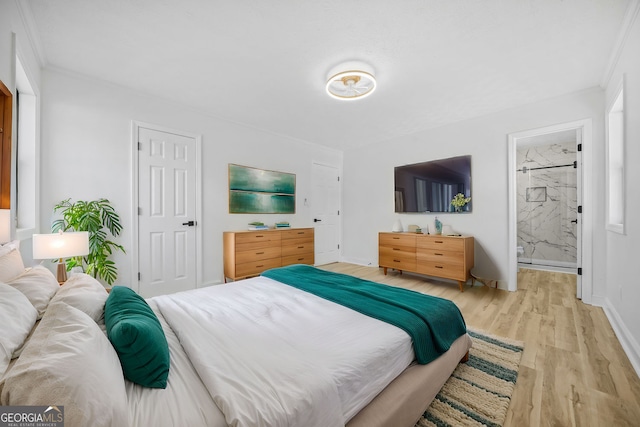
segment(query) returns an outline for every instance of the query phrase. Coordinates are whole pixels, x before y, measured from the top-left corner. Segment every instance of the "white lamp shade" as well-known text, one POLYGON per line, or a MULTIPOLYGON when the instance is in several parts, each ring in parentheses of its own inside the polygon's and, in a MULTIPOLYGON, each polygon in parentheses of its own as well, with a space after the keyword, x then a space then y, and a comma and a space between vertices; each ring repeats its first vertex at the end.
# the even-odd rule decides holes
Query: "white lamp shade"
POLYGON ((11 226, 10 209, 0 209, 0 244, 1 244, 11 241, 11 226))
POLYGON ((77 256, 87 255, 89 252, 89 232, 63 232, 65 233, 43 234, 33 234, 33 259, 59 259, 77 256))

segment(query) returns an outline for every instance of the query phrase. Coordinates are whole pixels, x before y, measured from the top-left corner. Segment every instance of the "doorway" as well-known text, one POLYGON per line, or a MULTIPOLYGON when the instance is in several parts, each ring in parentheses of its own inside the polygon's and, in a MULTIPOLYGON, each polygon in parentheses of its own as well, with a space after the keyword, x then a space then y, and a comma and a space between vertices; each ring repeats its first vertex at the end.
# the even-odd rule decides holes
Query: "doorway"
POLYGON ((340 244, 339 240, 340 232, 340 177, 338 168, 332 166, 314 162, 312 166, 312 179, 311 212, 314 227, 315 241, 315 265, 322 265, 340 261, 340 244))
POLYGON ((591 278, 591 221, 590 173, 584 173, 591 168, 591 120, 583 120, 510 134, 508 140, 509 172, 509 290, 517 290, 517 269, 522 266, 534 268, 576 273, 576 296, 589 304, 592 289, 591 278))
POLYGON ((199 178, 200 137, 149 125, 134 123, 134 155, 135 179, 134 188, 136 212, 135 224, 134 259, 133 265, 138 267, 134 283, 138 282, 138 292, 143 298, 196 288, 201 281, 201 251, 199 178))
POLYGON ((519 265, 532 268, 555 269, 566 272, 575 273, 578 266, 577 252, 581 231, 578 225, 578 185, 577 178, 581 164, 578 159, 581 136, 581 129, 574 129, 519 139, 516 145, 517 182, 517 253, 519 265))

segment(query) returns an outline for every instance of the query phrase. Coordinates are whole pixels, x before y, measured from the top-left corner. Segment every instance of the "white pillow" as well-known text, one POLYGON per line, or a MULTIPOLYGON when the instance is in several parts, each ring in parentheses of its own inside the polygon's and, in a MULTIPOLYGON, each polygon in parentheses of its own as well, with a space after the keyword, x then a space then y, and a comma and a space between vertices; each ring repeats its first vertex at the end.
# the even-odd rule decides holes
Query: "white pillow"
POLYGON ((94 278, 84 273, 76 273, 67 280, 60 288, 50 303, 62 301, 82 311, 91 317, 94 321, 99 322, 104 316, 104 307, 108 294, 103 285, 94 278))
POLYGON ((20 252, 16 249, 11 249, 9 252, 2 256, 0 256, 0 282, 7 282, 15 278, 24 272, 25 268, 23 262, 20 252))
POLYGON ((6 374, 0 390, 0 405, 26 405, 47 406, 53 404, 64 405, 65 426, 119 427, 129 425, 128 407, 123 372, 117 355, 107 338, 94 321, 84 313, 64 303, 51 303, 40 323, 20 357, 6 374))
POLYGON ((42 265, 38 265, 28 269, 20 275, 12 280, 7 282, 7 284, 17 289, 24 294, 38 311, 39 319, 43 315, 51 299, 60 288, 60 286, 52 272, 42 265))
POLYGON ((25 295, 16 289, 3 283, 0 283, 0 377, 5 373, 15 351, 20 348, 35 324, 38 316, 37 310, 33 307, 25 295))
POLYGON ((0 257, 8 253, 13 249, 15 249, 19 250, 20 244, 20 240, 16 240, 0 245, 0 257))

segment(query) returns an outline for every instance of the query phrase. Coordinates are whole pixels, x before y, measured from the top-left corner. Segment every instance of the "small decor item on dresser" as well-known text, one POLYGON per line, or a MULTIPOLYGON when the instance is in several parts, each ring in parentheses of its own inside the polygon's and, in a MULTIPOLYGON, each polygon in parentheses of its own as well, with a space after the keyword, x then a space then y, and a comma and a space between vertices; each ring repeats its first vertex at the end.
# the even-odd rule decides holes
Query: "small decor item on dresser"
POLYGON ((443 225, 442 234, 446 236, 460 236, 460 234, 455 232, 450 225, 443 225))
POLYGON ((454 208, 456 213, 457 212, 461 212, 463 211, 465 206, 471 201, 471 197, 466 197, 461 193, 457 193, 453 198, 450 203, 454 208))
POLYGON ((434 217, 430 217, 429 220, 428 225, 424 228, 428 231, 425 231, 425 234, 429 234, 434 235, 436 234, 435 219, 434 217))
POLYGON ((392 232, 401 232, 403 231, 403 227, 401 222, 400 219, 397 219, 394 223, 392 230, 392 232))
POLYGON ((276 222, 275 224, 275 228, 277 229, 286 228, 290 228, 290 226, 289 222, 276 222))
POLYGON ((442 222, 436 216, 435 221, 435 234, 437 235, 441 235, 442 233, 442 222))
POLYGON ((407 231, 411 233, 421 233, 421 230, 419 226, 417 225, 411 224, 407 226, 407 231))
POLYGON ((252 222, 250 223, 249 224, 249 230, 267 230, 269 227, 263 223, 261 222, 252 222))

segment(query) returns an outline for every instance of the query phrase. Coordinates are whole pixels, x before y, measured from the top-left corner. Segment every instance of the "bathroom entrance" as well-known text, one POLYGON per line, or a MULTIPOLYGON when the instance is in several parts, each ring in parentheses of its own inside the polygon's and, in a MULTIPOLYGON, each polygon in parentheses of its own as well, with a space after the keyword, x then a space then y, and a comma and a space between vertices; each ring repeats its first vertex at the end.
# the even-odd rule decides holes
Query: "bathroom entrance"
POLYGON ((591 174, 583 172, 592 169, 592 119, 575 121, 508 134, 509 182, 509 266, 508 289, 514 291, 518 289, 517 272, 521 267, 559 271, 576 274, 576 296, 590 305, 592 296, 592 262, 593 255, 591 238, 593 203, 590 190, 593 186, 591 174))
POLYGON ((578 149, 580 142, 580 129, 573 129, 518 139, 516 149, 517 230, 517 252, 519 265, 537 268, 564 270, 575 273, 577 268, 578 228, 578 149))

